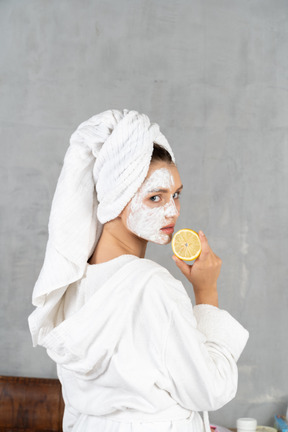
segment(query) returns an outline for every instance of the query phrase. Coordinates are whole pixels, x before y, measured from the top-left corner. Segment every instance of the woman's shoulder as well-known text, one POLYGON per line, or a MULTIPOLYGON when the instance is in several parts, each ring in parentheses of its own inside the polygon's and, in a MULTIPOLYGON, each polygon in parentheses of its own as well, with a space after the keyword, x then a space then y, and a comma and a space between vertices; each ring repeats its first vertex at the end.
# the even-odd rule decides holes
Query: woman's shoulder
POLYGON ((153 277, 165 278, 165 280, 170 280, 170 281, 175 283, 179 283, 180 281, 175 278, 168 270, 168 269, 163 266, 160 264, 152 260, 145 258, 140 258, 138 259, 133 261, 133 263, 135 267, 138 271, 143 272, 147 272, 153 277))
POLYGON ((171 297, 174 301, 185 300, 190 299, 181 281, 177 279, 170 273, 168 269, 156 262, 150 259, 142 258, 134 262, 136 272, 140 279, 145 280, 144 289, 149 293, 155 296, 157 294, 162 296, 166 298, 171 297))
POLYGON ((156 298, 162 298, 163 302, 172 299, 173 302, 186 301, 189 297, 182 283, 171 274, 165 267, 154 261, 149 259, 136 257, 137 256, 124 256, 103 264, 88 266, 88 272, 89 286, 92 285, 92 291, 95 292, 95 285, 93 281, 97 280, 97 286, 103 285, 105 282, 111 286, 115 285, 120 289, 132 289, 140 295, 150 299, 151 302, 156 301, 156 298))

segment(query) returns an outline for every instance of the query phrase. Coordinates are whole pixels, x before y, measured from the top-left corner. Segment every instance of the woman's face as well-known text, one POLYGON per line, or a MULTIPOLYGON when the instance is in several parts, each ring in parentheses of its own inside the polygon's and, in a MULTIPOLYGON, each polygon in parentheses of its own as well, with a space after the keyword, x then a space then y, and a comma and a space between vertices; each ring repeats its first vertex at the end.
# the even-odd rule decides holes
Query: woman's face
POLYGON ((170 242, 173 234, 175 224, 178 218, 180 210, 180 204, 179 197, 182 186, 178 170, 175 165, 160 161, 155 161, 150 164, 149 170, 145 180, 135 195, 125 208, 122 214, 126 227, 140 238, 160 244, 166 244, 170 242))

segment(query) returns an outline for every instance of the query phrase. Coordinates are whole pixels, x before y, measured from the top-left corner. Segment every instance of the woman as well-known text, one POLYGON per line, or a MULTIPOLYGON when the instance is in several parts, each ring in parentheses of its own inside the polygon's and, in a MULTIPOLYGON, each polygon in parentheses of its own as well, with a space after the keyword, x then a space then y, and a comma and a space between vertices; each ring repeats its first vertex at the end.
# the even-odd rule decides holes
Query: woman
MULTIPOLYGON (((218 409, 234 397, 237 387, 237 361, 248 339, 248 333, 229 313, 218 308, 217 285, 221 261, 212 251, 204 234, 200 232, 202 253, 192 266, 172 257, 193 286, 196 304, 194 308, 181 282, 175 279, 166 269, 145 257, 147 242, 151 241, 159 244, 169 244, 180 209, 179 197, 182 186, 172 150, 157 124, 151 124, 147 116, 128 110, 110 110, 98 115, 81 124, 71 138, 53 200, 49 222, 49 235, 44 263, 33 293, 33 304, 37 307, 28 319, 34 345, 41 344, 56 363, 65 403, 63 431, 140 432, 202 432, 204 426, 199 412, 218 409)), ((209 430, 207 416, 204 412, 205 429, 209 430)))

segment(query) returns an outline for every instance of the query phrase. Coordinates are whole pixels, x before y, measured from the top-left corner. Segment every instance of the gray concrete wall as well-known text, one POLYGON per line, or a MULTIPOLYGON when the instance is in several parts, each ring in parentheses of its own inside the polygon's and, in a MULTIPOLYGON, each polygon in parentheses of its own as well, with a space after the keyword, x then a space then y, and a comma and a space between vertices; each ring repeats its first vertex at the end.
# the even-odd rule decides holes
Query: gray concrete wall
MULTIPOLYGON (((288 304, 287 282, 288 222, 288 0, 78 0, 1 0, 0 5, 0 57, 1 197, 0 203, 1 221, 1 306, 0 329, 1 335, 0 374, 52 377, 56 376, 55 367, 42 348, 32 349, 26 318, 32 310, 31 293, 43 261, 47 238, 47 225, 52 198, 70 136, 78 124, 94 114, 110 108, 128 108, 147 113, 153 121, 158 122, 174 148, 185 187, 182 199, 182 214, 178 226, 203 229, 216 253, 224 260, 219 285, 221 306, 229 311, 250 330, 250 340, 239 362, 239 390, 235 400, 210 417, 215 423, 232 427, 239 416, 255 416, 260 424, 272 424, 273 414, 283 414, 288 402, 287 358, 288 304)), ((172 261, 170 247, 150 246, 149 256, 168 267, 174 275, 184 280, 172 261)), ((185 281, 188 292, 192 297, 192 291, 185 281)))

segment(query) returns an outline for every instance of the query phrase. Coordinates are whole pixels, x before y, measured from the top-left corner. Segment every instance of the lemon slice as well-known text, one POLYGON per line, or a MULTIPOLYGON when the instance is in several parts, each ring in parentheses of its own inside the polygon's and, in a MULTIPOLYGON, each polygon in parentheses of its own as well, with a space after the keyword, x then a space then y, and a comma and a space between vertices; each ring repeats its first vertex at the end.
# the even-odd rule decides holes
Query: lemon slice
POLYGON ((187 261, 191 261, 196 259, 200 255, 201 251, 201 244, 200 239, 197 233, 190 229, 181 229, 174 234, 171 245, 174 253, 179 259, 187 261))

